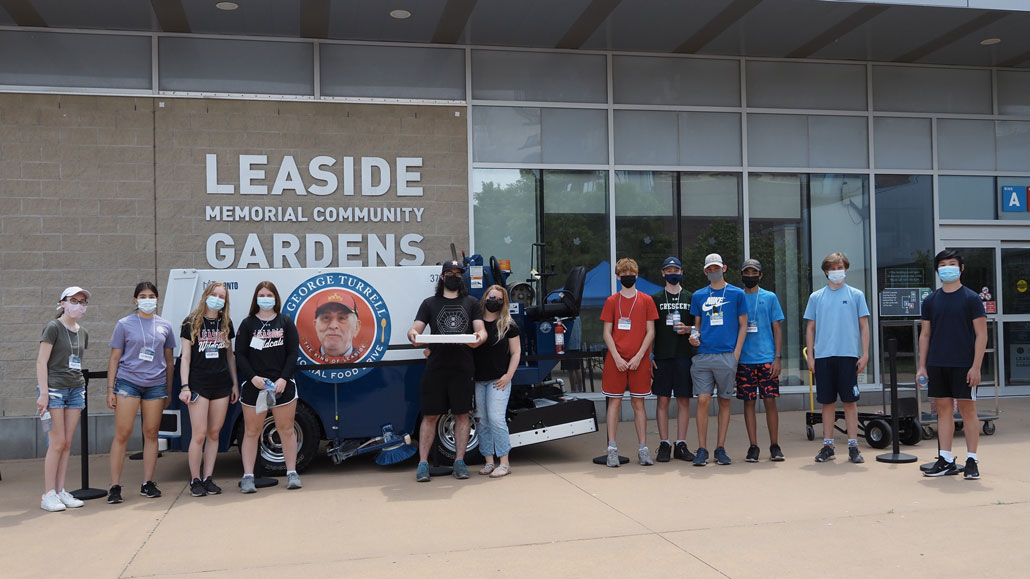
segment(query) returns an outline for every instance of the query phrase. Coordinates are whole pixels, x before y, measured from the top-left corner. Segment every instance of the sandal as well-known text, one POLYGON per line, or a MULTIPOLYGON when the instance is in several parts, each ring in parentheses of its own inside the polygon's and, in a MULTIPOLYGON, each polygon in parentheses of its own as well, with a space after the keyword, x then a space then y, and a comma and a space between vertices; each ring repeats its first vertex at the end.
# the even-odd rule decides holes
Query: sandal
POLYGON ((490 475, 491 478, 499 478, 507 475, 512 471, 509 465, 501 465, 496 467, 490 475))
POLYGON ((495 469, 495 465, 492 463, 487 463, 479 472, 480 475, 491 475, 495 469))

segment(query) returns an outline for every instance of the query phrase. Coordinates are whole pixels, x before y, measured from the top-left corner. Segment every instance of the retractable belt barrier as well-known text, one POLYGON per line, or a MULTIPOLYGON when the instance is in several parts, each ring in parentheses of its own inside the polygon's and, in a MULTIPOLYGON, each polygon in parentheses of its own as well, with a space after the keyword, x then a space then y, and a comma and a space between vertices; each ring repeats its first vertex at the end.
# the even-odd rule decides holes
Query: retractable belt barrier
POLYGON ((108 493, 101 489, 90 488, 89 481, 89 470, 88 457, 89 453, 88 400, 89 381, 93 378, 107 378, 107 371, 99 372, 91 372, 85 368, 81 370, 84 377, 86 393, 84 397, 85 404, 80 415, 81 477, 82 488, 71 492, 75 498, 82 500, 89 500, 106 497, 108 493))

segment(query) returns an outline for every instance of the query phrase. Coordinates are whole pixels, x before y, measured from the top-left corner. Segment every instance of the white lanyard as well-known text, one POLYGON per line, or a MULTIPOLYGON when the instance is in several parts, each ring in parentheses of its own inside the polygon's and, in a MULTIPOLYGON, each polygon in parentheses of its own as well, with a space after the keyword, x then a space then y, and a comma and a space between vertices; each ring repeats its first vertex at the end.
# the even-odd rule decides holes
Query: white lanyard
MULTIPOLYGON (((146 339, 145 332, 144 328, 142 324, 142 316, 136 315, 139 322, 143 344, 144 349, 150 349, 147 344, 146 339)), ((156 318, 151 318, 152 322, 152 341, 156 347, 156 318)))
POLYGON ((75 341, 73 344, 70 330, 64 324, 59 322, 61 326, 65 329, 68 339, 70 347, 75 353, 73 354, 81 358, 81 350, 79 347, 78 332, 75 333, 76 337, 75 341))
POLYGON ((619 292, 619 315, 620 319, 625 319, 631 316, 636 302, 639 295, 639 290, 634 296, 629 313, 626 317, 622 315, 622 303, 623 295, 619 292))
MULTIPOLYGON (((663 290, 665 294, 666 300, 666 304, 668 304, 672 303, 669 297, 669 293, 667 290, 663 290)), ((681 294, 682 293, 677 293, 676 295, 675 293, 676 299, 677 309, 678 309, 680 302, 679 298, 681 294)))

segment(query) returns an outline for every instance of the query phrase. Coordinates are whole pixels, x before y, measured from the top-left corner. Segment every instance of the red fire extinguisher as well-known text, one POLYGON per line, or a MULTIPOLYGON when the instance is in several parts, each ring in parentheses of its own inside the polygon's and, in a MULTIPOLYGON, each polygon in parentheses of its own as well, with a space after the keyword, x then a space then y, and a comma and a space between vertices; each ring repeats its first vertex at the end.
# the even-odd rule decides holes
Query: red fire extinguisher
POLYGON ((554 333, 556 353, 558 355, 564 355, 565 351, 565 340, 564 338, 565 328, 561 320, 557 319, 554 325, 554 333))

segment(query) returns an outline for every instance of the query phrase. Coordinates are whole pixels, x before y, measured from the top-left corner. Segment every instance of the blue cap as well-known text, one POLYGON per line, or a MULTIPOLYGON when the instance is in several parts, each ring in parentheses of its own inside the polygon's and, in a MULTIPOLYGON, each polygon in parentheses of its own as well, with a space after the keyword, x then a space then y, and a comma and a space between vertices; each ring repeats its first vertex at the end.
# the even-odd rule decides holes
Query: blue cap
POLYGON ((675 257, 671 256, 667 257, 663 263, 662 268, 663 270, 668 267, 674 266, 678 268, 682 269, 681 261, 675 257))

